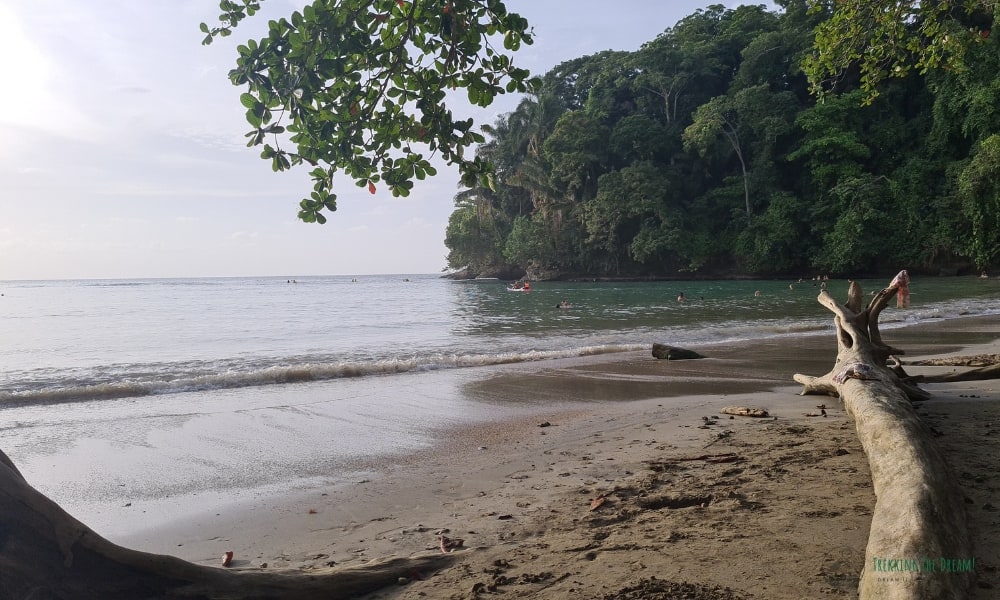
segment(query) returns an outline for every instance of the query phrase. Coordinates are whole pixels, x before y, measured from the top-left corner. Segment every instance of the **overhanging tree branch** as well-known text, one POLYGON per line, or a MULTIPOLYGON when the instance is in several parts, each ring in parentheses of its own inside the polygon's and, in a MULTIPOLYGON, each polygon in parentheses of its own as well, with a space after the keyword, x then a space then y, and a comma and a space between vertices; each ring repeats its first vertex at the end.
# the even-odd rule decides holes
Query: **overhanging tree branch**
MULTIPOLYGON (((313 166, 314 192, 300 202, 299 217, 308 222, 326 222, 322 212, 336 210, 333 178, 340 171, 374 194, 380 181, 396 196, 408 196, 414 181, 436 173, 421 147, 458 167, 464 183, 493 184, 491 167, 479 157, 465 158, 467 148, 485 140, 474 128, 472 119, 456 120, 445 104, 446 90, 464 88, 472 105, 487 106, 500 94, 532 91, 537 85, 526 70, 515 67, 508 55, 534 39, 526 20, 497 0, 316 0, 288 18, 270 21, 267 37, 239 46, 237 67, 230 72, 231 82, 247 88, 241 98, 251 130, 248 146, 264 145, 261 157, 271 161, 274 171, 285 171, 304 162, 313 166), (264 143, 264 133, 284 134, 295 147, 294 152, 264 143), (494 48, 492 40, 503 38, 504 53, 494 48)), ((206 42, 230 35, 234 27, 259 10, 260 0, 222 0, 219 27, 201 26, 206 42)))

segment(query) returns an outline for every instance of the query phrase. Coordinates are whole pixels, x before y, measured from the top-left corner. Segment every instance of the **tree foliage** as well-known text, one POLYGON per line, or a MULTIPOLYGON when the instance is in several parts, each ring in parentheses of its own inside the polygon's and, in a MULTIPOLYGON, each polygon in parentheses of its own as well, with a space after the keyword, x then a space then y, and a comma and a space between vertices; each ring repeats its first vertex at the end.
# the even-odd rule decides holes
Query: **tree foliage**
MULTIPOLYGON (((231 81, 243 87, 249 141, 278 171, 309 164, 315 190, 299 204, 302 220, 324 222, 323 211, 335 209, 334 176, 341 173, 374 193, 380 186, 407 196, 415 181, 434 174, 433 155, 458 166, 463 181, 446 235, 449 266, 483 274, 525 272, 534 277, 596 276, 877 274, 907 266, 912 272, 1000 267, 1000 118, 1000 48, 992 30, 997 4, 994 0, 776 0, 784 12, 770 12, 763 6, 710 6, 692 13, 634 52, 607 51, 566 61, 535 80, 511 63, 510 54, 533 39, 526 20, 495 0, 315 0, 300 12, 268 24, 268 36, 242 44, 231 81), (471 104, 485 106, 502 93, 523 93, 516 109, 477 131, 470 120, 455 119, 444 100, 460 89, 471 104)), ((202 26, 207 44, 258 11, 260 0, 222 0, 218 27, 202 26)))
POLYGON ((961 198, 963 211, 968 219, 971 229, 963 248, 972 258, 979 269, 985 269, 1000 258, 1000 134, 993 134, 982 141, 976 149, 968 165, 959 175, 959 194, 961 198))
MULTIPOLYGON (((840 79, 836 94, 814 97, 803 66, 815 52, 814 38, 830 26, 834 7, 807 0, 780 0, 784 13, 768 13, 762 6, 710 7, 692 13, 634 52, 605 52, 564 62, 542 76, 542 86, 490 129, 478 155, 497 166, 496 189, 491 201, 489 218, 504 250, 475 264, 496 264, 537 277, 744 275, 769 276, 825 273, 856 276, 896 272, 902 263, 915 272, 985 269, 1000 263, 999 151, 1000 55, 995 37, 982 38, 965 49, 963 69, 940 69, 882 80, 876 97, 857 71, 840 79)), ((905 14, 904 33, 930 31, 921 20, 905 14)), ((456 195, 457 214, 473 215, 463 202, 471 188, 456 195)), ((969 19, 964 3, 949 13, 949 18, 969 19)), ((452 254, 449 267, 472 266, 452 254)), ((861 8, 848 0, 835 6, 861 8)))
MULTIPOLYGON (((251 130, 247 134, 249 147, 261 147, 261 155, 277 172, 308 164, 315 189, 300 204, 299 217, 308 222, 326 222, 322 210, 335 211, 334 175, 342 173, 373 194, 383 184, 396 196, 408 196, 415 181, 436 174, 430 160, 435 154, 459 168, 464 184, 492 184, 491 166, 469 149, 485 140, 470 119, 456 119, 444 103, 449 90, 463 89, 470 103, 487 107, 498 94, 530 91, 533 84, 526 70, 515 67, 509 54, 534 40, 526 19, 507 10, 502 0, 316 0, 288 17, 269 21, 267 37, 238 46, 237 66, 228 74, 233 84, 247 87, 241 98, 251 130)), ((217 36, 228 36, 242 20, 258 12, 261 0, 221 0, 219 26, 200 25, 208 45, 217 36)))
POLYGON ((959 73, 965 69, 967 52, 970 47, 989 37, 993 19, 998 5, 995 0, 937 0, 916 2, 911 0, 809 0, 811 10, 828 15, 815 30, 815 51, 804 61, 804 68, 812 83, 812 90, 819 95, 833 90, 848 79, 857 78, 868 102, 878 95, 878 84, 890 78, 903 77, 915 71, 922 75, 937 68, 959 73))

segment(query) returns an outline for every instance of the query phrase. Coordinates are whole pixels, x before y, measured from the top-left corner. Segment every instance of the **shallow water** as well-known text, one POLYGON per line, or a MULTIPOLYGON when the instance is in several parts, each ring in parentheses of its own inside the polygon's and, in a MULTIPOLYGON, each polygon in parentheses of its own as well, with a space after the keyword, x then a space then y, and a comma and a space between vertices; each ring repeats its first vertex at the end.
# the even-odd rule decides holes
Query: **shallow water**
MULTIPOLYGON (((537 283, 531 293, 509 293, 502 282, 458 282, 413 275, 346 278, 163 280, 134 281, 3 282, 0 300, 0 430, 5 451, 31 483, 103 534, 114 536, 223 505, 323 486, 346 485, 388 469, 397 458, 438 443, 449 427, 577 406, 581 402, 619 401, 672 394, 659 373, 618 377, 595 365, 614 360, 647 360, 652 341, 692 346, 755 340, 758 367, 741 366, 695 384, 678 385, 687 393, 725 390, 717 379, 737 376, 762 388, 791 380, 781 363, 802 364, 794 344, 773 343, 832 330, 831 315, 815 301, 817 291, 809 282, 788 288, 790 282, 537 283), (554 308, 564 298, 573 305, 568 311, 554 308), (681 305, 675 298, 682 290, 688 299, 681 305)), ((884 311, 886 328, 972 314, 993 318, 1000 310, 1000 288, 994 280, 953 278, 912 281, 912 307, 884 311)), ((836 298, 846 295, 847 282, 829 283, 836 298)), ((869 290, 885 283, 864 282, 869 290)))

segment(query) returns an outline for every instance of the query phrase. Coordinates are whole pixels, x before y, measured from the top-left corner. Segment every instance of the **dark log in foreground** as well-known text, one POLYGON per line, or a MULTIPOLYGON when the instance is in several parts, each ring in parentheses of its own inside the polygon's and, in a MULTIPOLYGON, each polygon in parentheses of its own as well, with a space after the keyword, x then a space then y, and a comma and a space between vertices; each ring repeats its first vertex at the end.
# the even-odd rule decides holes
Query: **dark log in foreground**
POLYGON ((658 343, 652 344, 652 356, 658 359, 676 360, 697 359, 706 358, 695 351, 658 343))
POLYGON ((155 599, 332 600, 353 598, 396 583, 400 577, 413 577, 447 565, 457 557, 453 554, 435 554, 409 558, 394 558, 350 569, 290 570, 246 570, 218 568, 193 564, 175 557, 135 551, 111 543, 71 516, 55 503, 29 485, 6 455, 0 450, 0 598, 43 600, 149 600, 155 599))
POLYGON ((966 562, 954 573, 955 564, 944 561, 970 561, 973 557, 962 491, 926 425, 919 418, 909 400, 927 398, 926 394, 899 376, 898 360, 896 370, 885 366, 891 356, 903 353, 882 342, 877 319, 888 302, 907 283, 905 270, 887 288, 880 291, 863 310, 861 287, 852 282, 847 305, 839 304, 824 290, 818 301, 834 313, 839 352, 832 372, 818 378, 797 374, 793 378, 804 385, 803 394, 817 393, 839 395, 852 418, 870 465, 876 501, 859 589, 860 599, 964 599, 971 588, 973 575, 966 562))

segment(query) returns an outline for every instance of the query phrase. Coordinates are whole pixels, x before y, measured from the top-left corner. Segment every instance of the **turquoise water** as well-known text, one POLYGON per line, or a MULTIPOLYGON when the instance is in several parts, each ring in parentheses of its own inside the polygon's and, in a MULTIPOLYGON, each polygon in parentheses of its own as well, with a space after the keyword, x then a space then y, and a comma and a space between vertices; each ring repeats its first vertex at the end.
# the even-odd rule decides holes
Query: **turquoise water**
MULTIPOLYGON (((538 360, 634 350, 656 342, 696 345, 825 331, 832 327, 830 313, 816 302, 818 288, 813 281, 729 281, 617 283, 536 283, 531 293, 509 292, 501 281, 451 281, 432 275, 286 278, 269 278, 0 282, 0 405, 62 402, 168 394, 196 390, 225 389, 538 360), (562 299, 570 303, 570 309, 555 308, 562 299)), ((881 321, 887 327, 935 318, 1000 312, 1000 281, 971 278, 916 278, 911 284, 912 306, 906 310, 886 309, 881 321)), ((829 281, 829 291, 837 298, 845 298, 848 281, 829 281)), ((881 289, 887 281, 862 281, 865 290, 881 289)))

